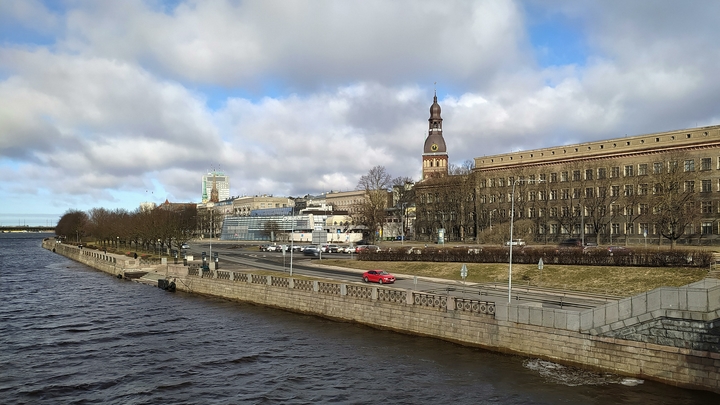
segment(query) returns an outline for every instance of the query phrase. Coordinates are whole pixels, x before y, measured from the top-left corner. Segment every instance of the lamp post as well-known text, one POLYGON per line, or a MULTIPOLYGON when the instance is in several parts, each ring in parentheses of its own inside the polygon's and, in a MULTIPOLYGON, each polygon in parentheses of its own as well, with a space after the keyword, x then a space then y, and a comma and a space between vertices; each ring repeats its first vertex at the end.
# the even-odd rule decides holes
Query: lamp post
POLYGON ((492 213, 498 210, 496 209, 494 209, 489 212, 489 226, 491 232, 492 230, 492 213))
POLYGON ((161 239, 159 239, 157 240, 158 244, 158 256, 161 256, 160 249, 160 245, 161 239))
MULTIPOLYGON (((510 224, 510 231, 509 254, 509 270, 508 293, 508 303, 512 302, 511 301, 512 281, 512 264, 513 242, 514 213, 514 198, 515 188, 516 184, 525 181, 521 179, 517 179, 513 181, 512 188, 511 201, 510 224)), ((538 183, 543 182, 541 179, 538 183)))
POLYGON ((512 281, 512 265, 513 243, 513 238, 514 216, 514 200, 515 186, 520 180, 518 179, 513 181, 511 199, 510 225, 510 231, 509 254, 509 270, 508 293, 508 303, 512 302, 511 301, 512 281))
MULTIPOLYGON (((289 275, 292 276, 293 272, 293 263, 294 241, 294 222, 295 224, 294 215, 294 208, 293 208, 291 220, 291 238, 290 236, 291 241, 290 258, 290 262, 289 275)), ((287 217, 283 217, 283 221, 288 221, 287 217)))

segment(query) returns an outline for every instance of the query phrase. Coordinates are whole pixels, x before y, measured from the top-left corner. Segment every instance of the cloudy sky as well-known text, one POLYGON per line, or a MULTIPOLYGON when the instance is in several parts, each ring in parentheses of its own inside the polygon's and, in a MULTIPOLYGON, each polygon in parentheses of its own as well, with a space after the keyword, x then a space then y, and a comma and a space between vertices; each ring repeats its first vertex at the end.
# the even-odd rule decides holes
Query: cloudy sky
POLYGON ((215 169, 230 175, 231 195, 267 194, 293 196, 354 189, 360 176, 376 165, 384 165, 392 176, 420 177, 422 150, 433 92, 437 89, 450 161, 457 164, 477 156, 667 130, 720 124, 720 1, 686 0, 508 1, 237 0, 179 1, 139 0, 0 0, 0 225, 53 224, 67 209, 136 209, 141 201, 198 202, 201 198, 201 175, 215 169))

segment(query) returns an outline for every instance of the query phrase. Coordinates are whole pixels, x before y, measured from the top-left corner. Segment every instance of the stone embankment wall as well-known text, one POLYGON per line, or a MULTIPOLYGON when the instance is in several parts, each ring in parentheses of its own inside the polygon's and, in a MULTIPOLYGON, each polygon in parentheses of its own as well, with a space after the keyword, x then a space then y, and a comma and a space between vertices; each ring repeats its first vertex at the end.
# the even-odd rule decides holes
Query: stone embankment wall
MULTIPOLYGON (((687 338, 696 339, 689 342, 707 342, 716 336, 720 306, 716 283, 709 282, 702 294, 702 286, 689 286, 683 289, 660 289, 646 294, 644 300, 634 297, 581 313, 523 305, 457 299, 453 297, 358 283, 346 283, 252 274, 248 272, 216 270, 203 272, 180 265, 164 264, 158 271, 175 281, 178 290, 237 300, 408 333, 433 337, 492 350, 537 357, 561 363, 653 380, 684 387, 720 392, 720 353, 716 350, 697 350, 695 343, 685 347, 677 343, 687 338), (649 340, 661 332, 670 337, 684 326, 684 322, 698 322, 706 326, 687 335, 671 337, 672 345, 661 339, 649 340), (685 302, 685 307, 669 308, 672 303, 685 302), (659 308, 654 302, 655 293, 660 295, 659 308), (668 298, 676 290, 677 302, 668 298)), ((121 263, 77 253, 74 246, 56 252, 112 274, 128 270, 121 265, 137 265, 124 259, 121 263)))

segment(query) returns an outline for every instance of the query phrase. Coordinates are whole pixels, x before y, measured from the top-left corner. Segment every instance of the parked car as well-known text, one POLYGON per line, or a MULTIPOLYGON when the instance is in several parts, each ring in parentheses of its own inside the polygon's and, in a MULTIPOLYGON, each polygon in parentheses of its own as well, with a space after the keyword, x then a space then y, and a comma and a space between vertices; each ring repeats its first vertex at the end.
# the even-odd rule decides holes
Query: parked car
POLYGON ((578 247, 578 248, 582 247, 582 240, 580 239, 572 238, 570 239, 566 239, 561 242, 560 241, 559 247, 570 247, 570 248, 574 247, 578 247))
POLYGON ((608 246, 607 249, 608 252, 613 253, 619 253, 626 252, 628 249, 626 247, 622 246, 608 246))
POLYGON ((190 245, 186 243, 184 243, 181 245, 181 249, 189 249, 190 247, 190 245))
MULTIPOLYGON (((515 246, 525 246, 526 244, 526 242, 524 240, 520 239, 516 239, 512 241, 512 245, 515 246)), ((510 242, 508 240, 506 243, 505 241, 505 246, 510 246, 510 242)))
POLYGON ((316 245, 307 245, 303 250, 303 255, 308 256, 319 256, 320 251, 320 247, 316 245))
POLYGON ((280 251, 280 246, 278 245, 269 245, 268 247, 267 245, 265 251, 271 252, 280 251))
POLYGON ((376 282, 380 284, 389 284, 395 282, 395 277, 389 273, 383 270, 370 270, 362 274, 362 278, 364 282, 376 282))
POLYGON ((361 245, 356 247, 356 253, 367 252, 377 252, 381 250, 379 246, 375 245, 361 245))

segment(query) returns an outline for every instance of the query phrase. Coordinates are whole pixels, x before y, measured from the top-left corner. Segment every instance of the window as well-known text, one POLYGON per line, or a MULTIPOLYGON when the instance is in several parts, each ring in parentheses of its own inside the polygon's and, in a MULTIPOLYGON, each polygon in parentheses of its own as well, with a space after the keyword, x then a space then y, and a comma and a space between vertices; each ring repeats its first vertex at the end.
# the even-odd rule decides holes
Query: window
POLYGON ((563 182, 567 182, 568 180, 568 173, 567 171, 563 171, 562 173, 561 171, 561 177, 560 181, 563 182))
POLYGON ((539 200, 542 201, 547 201, 547 191, 543 191, 545 190, 539 192, 539 200))
POLYGON ((690 192, 690 193, 694 192, 694 181, 685 181, 685 189, 684 187, 685 192, 690 192))
POLYGON ((558 182, 558 177, 557 173, 551 173, 551 177, 550 182, 554 183, 557 182, 558 182))
POLYGON ((710 192, 712 191, 711 180, 702 180, 701 185, 701 191, 704 192, 710 192))
POLYGON ((639 204, 639 214, 641 215, 645 215, 649 214, 649 205, 647 204, 639 204))
POLYGON ((702 158, 701 161, 701 170, 705 171, 710 170, 711 170, 712 159, 710 158, 702 158))
POLYGON ((606 170, 605 168, 597 168, 598 172, 597 176, 598 180, 602 180, 606 178, 607 175, 606 170))
POLYGON ((489 179, 489 187, 495 187, 496 181, 494 178, 493 179, 489 179))
POLYGON ((611 197, 618 197, 620 193, 619 192, 619 186, 613 185, 615 186, 611 186, 611 197))
POLYGON ((712 228, 712 222, 702 222, 701 227, 701 234, 705 235, 709 235, 712 234, 713 229, 712 228))
POLYGON ((586 188, 585 191, 585 198, 593 198, 594 196, 593 188, 586 188))
POLYGON ((528 183, 531 184, 535 184, 535 175, 529 175, 528 179, 528 183))
POLYGON ((626 232, 628 235, 633 234, 634 230, 634 224, 632 223, 627 223, 626 226, 626 232))
POLYGON ((642 183, 644 184, 640 184, 638 190, 638 194, 643 196, 648 194, 648 184, 646 183, 642 183))
POLYGON ((653 194, 662 194, 663 192, 663 188, 662 184, 658 183, 656 183, 653 187, 653 194))
POLYGON ((535 209, 534 207, 530 207, 528 210, 528 218, 534 218, 535 216, 535 209))
POLYGON ((512 186, 514 183, 514 178, 513 176, 509 176, 508 179, 508 186, 512 186))
POLYGON ((712 208, 712 201, 705 201, 701 202, 701 212, 704 214, 709 214, 713 213, 712 208))
POLYGON ((694 164, 694 160, 685 160, 684 165, 684 171, 686 172, 690 172, 695 170, 694 164))
POLYGON ((612 167, 611 170, 611 178, 615 178, 619 177, 620 169, 619 167, 612 167))
POLYGON ((538 216, 541 217, 545 216, 546 212, 546 209, 544 208, 540 208, 538 212, 538 216))
POLYGON ((572 180, 575 181, 580 181, 581 179, 581 171, 579 170, 574 170, 572 174, 572 180))
POLYGON ((503 187, 505 186, 504 181, 505 181, 504 178, 499 178, 498 181, 498 187, 503 187))
POLYGON ((546 174, 541 174, 539 175, 539 179, 541 182, 545 182, 546 180, 546 174))
POLYGON ((575 199, 579 199, 580 197, 580 189, 576 188, 574 188, 573 191, 573 198, 575 199))
POLYGON ((593 180, 593 171, 592 169, 588 169, 586 170, 585 171, 585 176, 586 180, 593 180))
POLYGON ((558 199, 558 195, 557 190, 551 190, 550 193, 550 200, 556 200, 558 199))
POLYGON ((633 170, 633 166, 631 165, 626 165, 624 168, 624 173, 625 177, 630 177, 634 175, 633 170))
POLYGON ((558 232, 558 224, 551 224, 550 227, 550 234, 557 234, 558 232))
POLYGON ((613 223, 611 226, 611 233, 614 234, 620 234, 620 224, 616 223, 613 223))
POLYGON ((483 195, 480 196, 480 202, 483 204, 487 203, 487 196, 483 194, 483 195))
POLYGON ((633 195, 633 185, 625 185, 624 188, 624 196, 628 197, 633 195))
POLYGON ((623 213, 627 216, 633 216, 634 214, 634 207, 631 205, 625 207, 625 212, 623 213))
POLYGON ((565 200, 569 199, 569 189, 562 189, 561 192, 561 199, 565 200))
POLYGON ((557 217, 558 212, 557 207, 551 207, 550 212, 550 217, 557 217))
POLYGON ((645 235, 649 234, 649 224, 647 223, 640 223, 639 226, 638 230, 640 235, 645 235))
POLYGON ((611 212, 613 216, 620 215, 621 215, 621 210, 619 205, 615 204, 614 204, 612 205, 611 206, 611 212))
POLYGON ((662 168, 663 166, 661 162, 657 162, 653 163, 653 174, 661 174, 662 172, 662 168))
POLYGON ((639 164, 638 167, 638 175, 640 176, 644 176, 648 174, 647 171, 648 165, 646 164, 639 164))

